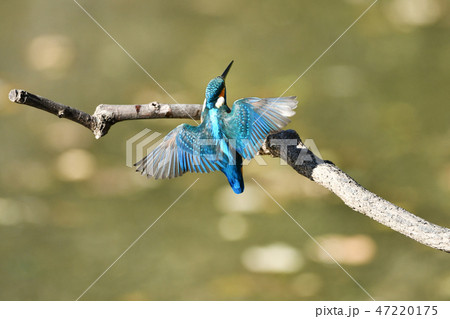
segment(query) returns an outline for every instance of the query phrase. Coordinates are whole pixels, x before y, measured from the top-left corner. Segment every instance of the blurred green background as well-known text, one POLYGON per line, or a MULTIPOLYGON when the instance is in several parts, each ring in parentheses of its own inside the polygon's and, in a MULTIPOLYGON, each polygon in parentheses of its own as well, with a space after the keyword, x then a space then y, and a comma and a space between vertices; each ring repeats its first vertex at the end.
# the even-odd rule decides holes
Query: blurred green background
MULTIPOLYGON (((255 177, 313 237, 317 239, 376 300, 450 299, 450 256, 419 244, 351 210, 336 197, 273 159, 264 157, 267 167, 253 162, 245 168, 246 190, 243 195, 235 196, 222 173, 203 175, 189 174, 173 180, 149 181, 126 166, 125 141, 146 128, 166 134, 183 120, 151 120, 119 123, 100 141, 81 126, 35 109, 9 102, 8 91, 18 87, 91 113, 99 103, 122 104, 172 101, 72 0, 0 1, 1 60, 0 67, 0 300, 74 300, 199 176, 200 180, 81 298, 88 300, 364 300, 370 299, 335 263, 331 262, 299 227, 251 180, 255 177)), ((324 158, 329 159, 370 190, 432 222, 450 227, 450 4, 444 0, 393 0, 379 2, 285 95, 297 95, 300 103, 289 129, 296 129, 304 139, 312 138, 324 158)), ((207 82, 222 71, 232 58, 236 61, 227 79, 229 101, 248 96, 277 97, 372 3, 368 0, 272 1, 168 1, 78 1, 179 103, 202 103, 207 82)))

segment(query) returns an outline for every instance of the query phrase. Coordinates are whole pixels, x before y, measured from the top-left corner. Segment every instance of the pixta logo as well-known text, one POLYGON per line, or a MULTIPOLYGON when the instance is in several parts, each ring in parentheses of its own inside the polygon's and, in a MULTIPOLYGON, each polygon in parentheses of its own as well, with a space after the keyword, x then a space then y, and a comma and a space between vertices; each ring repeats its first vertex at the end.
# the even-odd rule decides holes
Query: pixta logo
POLYGON ((291 161, 296 165, 302 165, 306 162, 323 162, 323 158, 320 152, 313 139, 307 139, 302 143, 298 143, 298 139, 271 139, 270 142, 272 146, 279 146, 280 150, 280 165, 287 165, 288 150, 288 146, 295 146, 300 151, 296 157, 297 158, 293 158, 290 156, 291 161))
MULTIPOLYGON (((126 165, 130 167, 151 153, 161 142, 163 138, 161 133, 148 129, 144 129, 126 141, 126 165)), ((310 161, 321 162, 322 157, 315 143, 312 139, 307 139, 302 143, 298 144, 298 139, 271 139, 270 143, 274 146, 279 146, 280 152, 280 165, 287 165, 288 148, 293 146, 300 150, 292 164, 301 165, 310 161)), ((192 147, 192 155, 202 157, 213 162, 222 158, 223 154, 220 149, 221 141, 209 139, 196 139, 192 147)), ((234 164, 237 141, 230 138, 227 143, 233 156, 229 159, 231 164, 234 164)), ((268 164, 258 152, 252 159, 260 166, 265 166, 268 164)), ((168 163, 170 158, 161 157, 162 162, 157 163, 158 168, 168 163)), ((243 166, 247 165, 252 161, 244 160, 243 166)), ((260 141, 262 145, 265 141, 260 141)), ((292 163, 292 156, 290 158, 292 163)))
POLYGON ((148 129, 144 129, 130 138, 126 142, 126 166, 133 167, 134 163, 140 160, 146 156, 159 144, 162 139, 161 137, 161 133, 148 129))

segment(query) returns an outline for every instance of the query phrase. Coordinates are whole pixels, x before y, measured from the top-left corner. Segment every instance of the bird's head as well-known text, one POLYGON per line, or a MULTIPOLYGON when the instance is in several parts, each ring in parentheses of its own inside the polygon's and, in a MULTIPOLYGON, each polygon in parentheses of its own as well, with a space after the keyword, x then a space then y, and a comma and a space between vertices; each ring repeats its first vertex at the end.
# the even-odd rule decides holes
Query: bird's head
POLYGON ((205 103, 205 107, 209 109, 220 108, 224 105, 226 105, 226 94, 225 79, 234 61, 231 61, 221 76, 216 77, 209 82, 206 89, 205 98, 206 98, 205 103))

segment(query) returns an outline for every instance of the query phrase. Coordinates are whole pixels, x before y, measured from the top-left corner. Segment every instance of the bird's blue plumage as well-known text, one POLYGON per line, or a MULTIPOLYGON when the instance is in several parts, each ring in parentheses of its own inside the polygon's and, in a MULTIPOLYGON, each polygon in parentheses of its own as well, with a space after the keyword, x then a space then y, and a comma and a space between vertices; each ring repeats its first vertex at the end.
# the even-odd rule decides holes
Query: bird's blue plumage
POLYGON ((244 191, 244 183, 242 171, 242 162, 244 158, 249 160, 255 156, 269 133, 281 129, 289 123, 289 117, 295 114, 293 110, 297 104, 296 97, 264 98, 246 98, 235 101, 231 110, 227 105, 226 98, 225 78, 233 62, 232 61, 223 74, 211 80, 206 88, 204 108, 201 115, 202 123, 197 126, 182 124, 170 132, 163 140, 151 153, 136 164, 138 172, 156 178, 171 178, 181 176, 186 172, 205 173, 219 170, 223 172, 234 192, 238 194, 244 191))
POLYGON ((242 171, 242 158, 240 154, 236 153, 235 163, 226 165, 225 167, 220 170, 225 174, 225 175, 231 187, 236 194, 241 194, 244 190, 244 183, 242 171))

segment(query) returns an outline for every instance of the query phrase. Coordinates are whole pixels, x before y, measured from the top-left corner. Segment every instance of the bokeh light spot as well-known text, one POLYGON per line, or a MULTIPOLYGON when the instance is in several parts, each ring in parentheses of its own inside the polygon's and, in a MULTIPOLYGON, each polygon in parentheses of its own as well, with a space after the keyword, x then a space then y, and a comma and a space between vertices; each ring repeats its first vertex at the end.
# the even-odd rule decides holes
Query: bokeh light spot
POLYGON ((94 171, 95 162, 93 156, 88 152, 84 150, 78 149, 73 149, 65 152, 57 158, 57 171, 59 176, 62 180, 71 181, 78 181, 87 179, 91 177, 94 171))
MULTIPOLYGON (((316 238, 323 248, 339 263, 351 265, 363 265, 372 261, 376 252, 376 244, 368 235, 361 235, 347 236, 335 234, 329 234, 316 238)), ((312 254, 313 259, 319 262, 332 264, 334 262, 332 258, 315 243, 311 241, 309 249, 312 254)))
POLYGON ((75 55, 74 45, 68 37, 60 35, 52 35, 48 34, 46 35, 42 35, 34 38, 30 43, 27 54, 28 61, 31 67, 39 71, 60 71, 68 69, 73 63, 75 55))
POLYGON ((242 255, 242 263, 246 269, 252 272, 279 273, 294 273, 300 270, 304 263, 301 253, 296 249, 284 243, 275 243, 267 246, 255 247, 251 247, 244 251, 242 255))
POLYGON ((218 190, 216 194, 216 198, 215 202, 220 210, 226 213, 257 213, 264 212, 267 200, 267 198, 262 192, 262 190, 252 185, 247 183, 245 187, 245 191, 237 196, 231 189, 228 185, 218 190))
POLYGON ((400 27, 415 27, 429 25, 435 23, 441 16, 442 12, 440 2, 436 0, 393 0, 386 3, 386 15, 393 25, 396 25, 400 27))

